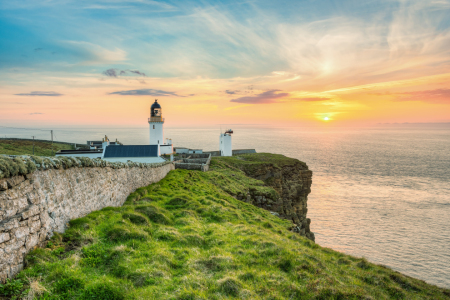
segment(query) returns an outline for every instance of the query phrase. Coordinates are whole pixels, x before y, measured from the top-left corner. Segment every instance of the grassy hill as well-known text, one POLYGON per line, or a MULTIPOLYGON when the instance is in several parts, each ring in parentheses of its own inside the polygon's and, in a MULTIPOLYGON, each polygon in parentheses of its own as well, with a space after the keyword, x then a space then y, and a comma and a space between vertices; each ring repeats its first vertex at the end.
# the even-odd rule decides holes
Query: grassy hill
MULTIPOLYGON (((13 155, 33 155, 33 141, 26 140, 0 139, 0 154, 13 155)), ((50 142, 35 141, 35 156, 54 156, 54 153, 60 150, 70 150, 74 149, 74 145, 65 144, 54 142, 53 145, 53 153, 52 150, 52 143, 50 142)))
POLYGON ((172 171, 160 182, 139 189, 129 196, 124 206, 116 208, 106 208, 70 222, 69 228, 63 235, 55 234, 45 247, 36 249, 26 257, 26 267, 15 279, 0 287, 0 294, 40 299, 400 299, 450 299, 450 291, 427 284, 361 258, 352 257, 320 246, 290 231, 291 222, 272 216, 269 212, 233 198, 230 194, 242 189, 259 189, 265 193, 277 193, 261 181, 246 177, 244 173, 228 163, 231 159, 213 158, 210 172, 179 170, 172 171))

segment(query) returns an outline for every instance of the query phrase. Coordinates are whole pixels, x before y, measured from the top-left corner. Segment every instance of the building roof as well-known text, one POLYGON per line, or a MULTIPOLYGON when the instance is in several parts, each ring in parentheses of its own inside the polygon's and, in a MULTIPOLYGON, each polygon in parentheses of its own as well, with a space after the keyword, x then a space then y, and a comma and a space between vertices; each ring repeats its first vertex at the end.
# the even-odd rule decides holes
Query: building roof
POLYGON ((60 150, 55 154, 82 154, 97 153, 102 154, 102 150, 100 149, 81 149, 77 150, 60 150))
POLYGON ((158 145, 110 145, 105 148, 104 158, 123 157, 158 157, 158 145))
POLYGON ((151 109, 157 108, 161 108, 160 104, 157 102, 157 98, 154 103, 151 105, 151 109))

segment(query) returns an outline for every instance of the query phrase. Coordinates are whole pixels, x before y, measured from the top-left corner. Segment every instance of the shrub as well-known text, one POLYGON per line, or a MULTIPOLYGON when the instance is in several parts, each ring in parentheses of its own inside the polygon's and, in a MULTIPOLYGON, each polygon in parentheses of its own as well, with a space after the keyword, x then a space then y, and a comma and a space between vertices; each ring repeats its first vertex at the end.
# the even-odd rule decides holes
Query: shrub
POLYGON ((104 264, 108 261, 108 254, 106 250, 100 245, 96 244, 91 246, 82 248, 82 258, 83 256, 82 264, 87 266, 94 267, 104 264))
POLYGON ((131 220, 129 221, 131 222, 138 225, 148 225, 149 223, 147 219, 141 215, 132 213, 126 213, 121 216, 125 219, 131 220))
POLYGON ((265 228, 269 228, 267 229, 273 228, 273 225, 271 223, 267 222, 266 222, 261 225, 265 228))
POLYGON ((348 259, 344 257, 340 258, 339 257, 338 264, 341 265, 347 265, 351 264, 351 261, 348 259))
POLYGON ((0 295, 5 296, 12 296, 20 294, 21 291, 23 287, 24 283, 22 280, 18 279, 14 280, 15 279, 8 279, 5 284, 0 284, 0 295))
POLYGON ((168 225, 172 224, 172 220, 166 215, 170 214, 168 212, 154 206, 143 206, 145 207, 140 207, 135 210, 139 212, 140 212, 147 216, 152 222, 161 224, 168 225))
POLYGON ((364 258, 362 258, 357 264, 358 267, 362 269, 369 269, 371 267, 369 262, 364 258))
POLYGON ((219 287, 220 287, 220 291, 229 296, 232 296, 237 297, 242 286, 237 280, 233 278, 228 277, 218 281, 219 287))
POLYGON ((75 220, 70 220, 69 223, 70 227, 77 228, 88 229, 89 227, 90 219, 86 217, 82 217, 84 218, 73 219, 75 220))
POLYGON ((187 200, 179 197, 175 197, 167 202, 166 205, 167 206, 171 208, 181 208, 186 207, 186 206, 188 202, 187 200))
POLYGON ((282 271, 286 272, 290 272, 292 270, 293 266, 293 265, 290 259, 286 258, 282 258, 278 264, 278 266, 282 271))
POLYGON ((80 299, 90 300, 94 299, 109 300, 121 300, 125 299, 124 293, 120 286, 115 285, 109 282, 101 282, 103 283, 98 283, 90 286, 85 289, 80 299))
POLYGON ((84 282, 80 279, 75 277, 67 277, 69 278, 65 278, 61 279, 55 283, 55 291, 59 293, 67 293, 71 291, 81 290, 84 286, 84 282))
POLYGON ((119 225, 116 225, 106 231, 107 236, 112 240, 112 241, 117 242, 125 241, 134 239, 139 240, 146 240, 148 236, 145 232, 141 232, 133 228, 131 228, 119 225))
POLYGON ((255 279, 256 278, 254 274, 250 272, 246 272, 246 273, 239 275, 238 278, 245 281, 250 281, 255 279))

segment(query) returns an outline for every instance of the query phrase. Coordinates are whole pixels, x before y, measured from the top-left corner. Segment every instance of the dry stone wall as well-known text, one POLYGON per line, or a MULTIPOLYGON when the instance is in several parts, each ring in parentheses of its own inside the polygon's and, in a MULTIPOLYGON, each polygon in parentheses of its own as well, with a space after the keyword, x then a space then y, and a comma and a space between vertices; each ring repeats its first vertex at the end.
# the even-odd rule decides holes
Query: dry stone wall
POLYGON ((174 163, 164 163, 154 167, 146 166, 127 166, 123 164, 119 167, 110 165, 88 167, 52 168, 44 170, 38 170, 33 173, 0 179, 0 281, 2 282, 18 273, 23 267, 24 256, 31 250, 52 236, 53 232, 64 232, 69 220, 84 216, 91 212, 109 206, 121 206, 125 201, 128 195, 136 189, 158 181, 165 177, 168 172, 174 169, 174 163))

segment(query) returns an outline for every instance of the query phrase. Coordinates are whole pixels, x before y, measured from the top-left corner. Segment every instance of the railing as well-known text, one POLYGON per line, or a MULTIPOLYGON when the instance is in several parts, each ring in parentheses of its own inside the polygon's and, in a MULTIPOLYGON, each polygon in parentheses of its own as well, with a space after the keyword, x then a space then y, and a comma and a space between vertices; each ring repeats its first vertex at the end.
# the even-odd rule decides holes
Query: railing
POLYGON ((165 119, 161 117, 150 117, 149 119, 148 117, 148 122, 164 122, 165 119))

